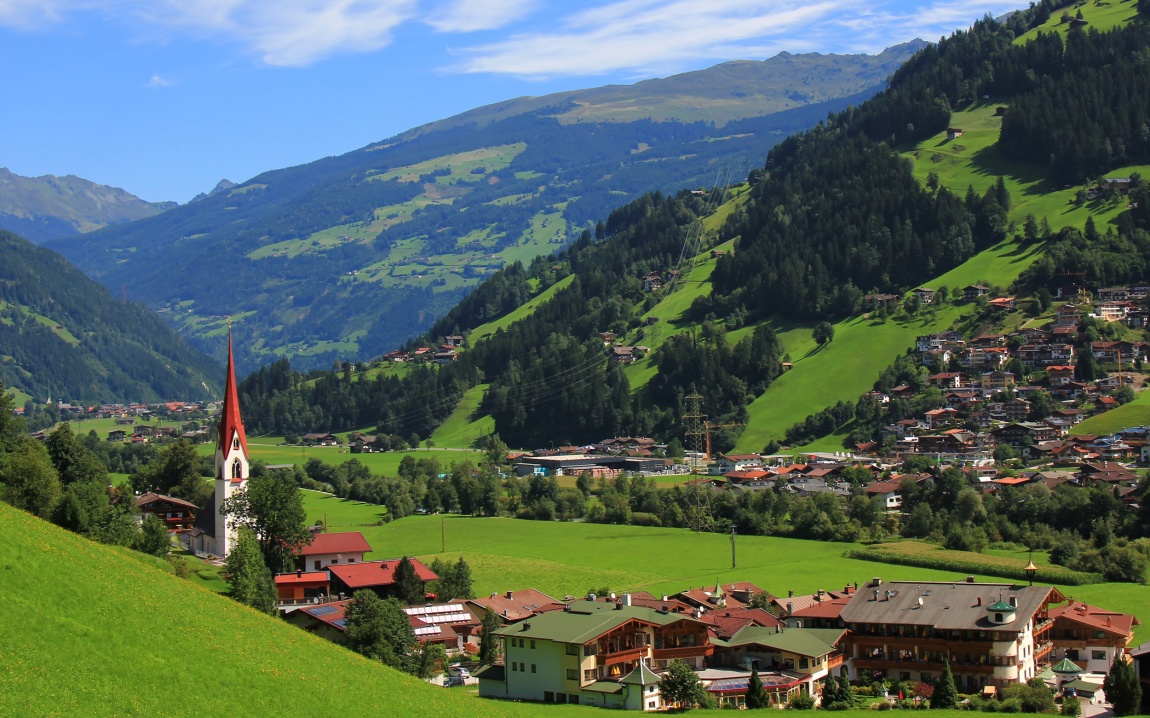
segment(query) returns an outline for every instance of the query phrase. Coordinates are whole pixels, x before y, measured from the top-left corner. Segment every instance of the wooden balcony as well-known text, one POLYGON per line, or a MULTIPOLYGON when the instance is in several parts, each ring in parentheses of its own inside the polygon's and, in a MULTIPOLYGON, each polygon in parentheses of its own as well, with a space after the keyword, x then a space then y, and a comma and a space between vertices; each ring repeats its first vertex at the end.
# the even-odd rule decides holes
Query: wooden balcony
POLYGON ((714 652, 714 646, 709 644, 696 646, 687 646, 672 648, 654 649, 652 655, 653 659, 658 660, 671 660, 683 658, 700 657, 711 656, 714 652))
POLYGON ((646 651, 645 647, 636 647, 634 648, 624 649, 613 652, 601 652, 598 656, 598 662, 600 666, 607 666, 619 663, 634 662, 641 660, 646 655, 646 651))
MULTIPOLYGON (((941 672, 944 664, 940 662, 933 662, 908 660, 904 661, 884 659, 854 659, 855 669, 866 670, 895 671, 912 671, 941 672)), ((988 664, 951 663, 952 672, 959 673, 993 673, 995 666, 988 664)))

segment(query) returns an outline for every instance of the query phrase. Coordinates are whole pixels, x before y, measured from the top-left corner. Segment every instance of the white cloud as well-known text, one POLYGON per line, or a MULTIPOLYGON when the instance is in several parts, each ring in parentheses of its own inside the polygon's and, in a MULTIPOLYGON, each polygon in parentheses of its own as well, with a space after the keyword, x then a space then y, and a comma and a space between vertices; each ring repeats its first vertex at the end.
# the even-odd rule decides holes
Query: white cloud
POLYGON ((453 0, 444 6, 432 12, 424 22, 441 32, 450 33, 462 33, 501 28, 526 17, 539 4, 534 0, 453 0))
POLYGON ((0 0, 0 25, 25 29, 37 28, 58 21, 67 9, 76 4, 67 0, 0 0))
POLYGON ((171 86, 171 82, 158 74, 154 73, 146 84, 146 86, 150 88, 165 88, 171 86))
POLYGON ((519 34, 500 41, 463 50, 470 58, 454 69, 464 72, 546 77, 564 75, 591 75, 626 69, 646 72, 671 69, 685 61, 699 58, 746 57, 784 50, 811 49, 815 39, 806 34, 812 25, 849 9, 851 2, 825 0, 796 5, 775 0, 620 0, 577 12, 558 21, 555 32, 519 34))

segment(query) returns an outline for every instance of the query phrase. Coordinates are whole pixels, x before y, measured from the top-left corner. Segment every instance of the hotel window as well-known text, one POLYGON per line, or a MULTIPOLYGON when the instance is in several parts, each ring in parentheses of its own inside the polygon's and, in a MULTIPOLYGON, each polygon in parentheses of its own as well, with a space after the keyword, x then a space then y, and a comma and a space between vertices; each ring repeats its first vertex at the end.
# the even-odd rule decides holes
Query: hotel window
POLYGON ((536 664, 531 664, 531 673, 536 673, 536 664))
POLYGON ((575 644, 566 644, 565 651, 566 655, 577 656, 579 655, 579 647, 575 644))
POLYGON ((530 647, 533 651, 536 648, 535 641, 533 638, 530 642, 530 647))
POLYGON ((1105 650, 1092 650, 1091 655, 1092 660, 1106 660, 1106 654, 1105 650))
POLYGON ((594 671, 591 669, 584 669, 584 681, 594 681, 594 671))
POLYGON ((321 569, 321 561, 319 560, 315 560, 314 563, 314 570, 318 570, 317 571, 321 569))
POLYGON ((597 645, 593 643, 589 643, 584 645, 584 656, 591 656, 596 655, 597 651, 597 645))
POLYGON ((804 669, 809 668, 809 661, 807 657, 801 657, 799 663, 800 669, 804 669))
POLYGON ((578 680, 578 669, 566 669, 566 676, 567 680, 574 681, 578 680))

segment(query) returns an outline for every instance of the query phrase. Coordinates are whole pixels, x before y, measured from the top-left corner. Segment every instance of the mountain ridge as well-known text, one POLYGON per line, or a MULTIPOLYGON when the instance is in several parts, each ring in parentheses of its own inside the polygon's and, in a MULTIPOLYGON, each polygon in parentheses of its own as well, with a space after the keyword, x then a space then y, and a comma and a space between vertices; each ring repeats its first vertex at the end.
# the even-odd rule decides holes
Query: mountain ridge
POLYGON ((177 206, 175 202, 147 202, 120 188, 99 184, 72 174, 62 176, 48 175, 26 178, 0 166, 0 228, 17 234, 37 244, 53 239, 93 231, 109 225, 128 222, 152 216, 177 206))

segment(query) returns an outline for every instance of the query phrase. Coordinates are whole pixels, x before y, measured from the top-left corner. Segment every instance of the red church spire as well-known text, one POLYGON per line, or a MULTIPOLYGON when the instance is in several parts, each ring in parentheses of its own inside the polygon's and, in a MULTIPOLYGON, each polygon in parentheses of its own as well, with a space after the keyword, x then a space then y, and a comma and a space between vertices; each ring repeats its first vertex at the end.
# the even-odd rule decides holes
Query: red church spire
POLYGON ((248 452, 246 441, 246 436, 241 416, 236 384, 231 333, 229 325, 228 344, 228 358, 225 391, 218 433, 218 448, 225 458, 231 449, 230 444, 234 437, 238 436, 240 446, 245 456, 248 452))

